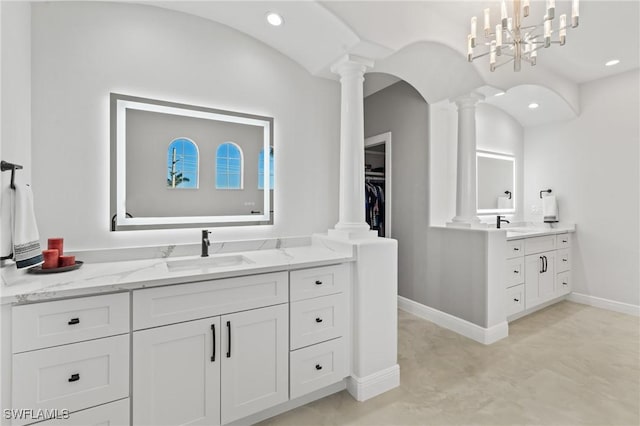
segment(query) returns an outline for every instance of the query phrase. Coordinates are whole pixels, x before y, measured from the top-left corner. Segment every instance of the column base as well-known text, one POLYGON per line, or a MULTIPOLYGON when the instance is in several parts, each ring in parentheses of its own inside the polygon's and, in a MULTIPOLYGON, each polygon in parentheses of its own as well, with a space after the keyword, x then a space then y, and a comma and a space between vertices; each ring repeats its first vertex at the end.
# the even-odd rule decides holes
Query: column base
POLYGON ((362 224, 346 225, 336 224, 335 229, 328 230, 328 236, 335 239, 345 240, 368 239, 378 238, 378 231, 372 230, 370 229, 368 224, 360 225, 362 224))

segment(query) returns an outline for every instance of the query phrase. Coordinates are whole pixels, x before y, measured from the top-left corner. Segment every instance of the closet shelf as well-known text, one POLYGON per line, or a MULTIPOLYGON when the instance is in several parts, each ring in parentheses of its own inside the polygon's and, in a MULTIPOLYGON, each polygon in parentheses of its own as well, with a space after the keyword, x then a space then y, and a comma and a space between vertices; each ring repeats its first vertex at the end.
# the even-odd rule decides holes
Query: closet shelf
POLYGON ((365 171, 365 176, 368 177, 385 177, 385 173, 383 172, 373 172, 365 171))

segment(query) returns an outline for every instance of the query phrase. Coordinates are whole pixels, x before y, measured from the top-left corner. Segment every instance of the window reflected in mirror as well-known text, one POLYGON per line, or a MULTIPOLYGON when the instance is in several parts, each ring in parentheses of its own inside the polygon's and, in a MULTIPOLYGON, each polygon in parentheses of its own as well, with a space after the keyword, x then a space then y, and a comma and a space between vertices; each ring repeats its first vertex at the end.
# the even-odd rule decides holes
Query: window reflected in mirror
POLYGON ((172 141, 169 146, 167 154, 167 165, 168 171, 167 182, 167 186, 172 189, 181 188, 198 188, 198 149, 196 144, 192 141, 186 138, 179 138, 172 141))

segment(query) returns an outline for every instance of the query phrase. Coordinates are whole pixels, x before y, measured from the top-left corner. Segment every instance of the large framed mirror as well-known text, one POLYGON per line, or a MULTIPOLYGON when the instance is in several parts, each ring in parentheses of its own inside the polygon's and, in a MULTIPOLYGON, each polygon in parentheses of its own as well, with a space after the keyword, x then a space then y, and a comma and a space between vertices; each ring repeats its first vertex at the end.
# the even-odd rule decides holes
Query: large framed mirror
POLYGON ((273 187, 274 181, 273 118, 255 115, 111 93, 111 231, 249 225, 273 225, 273 187))
POLYGON ((516 199, 515 187, 516 165, 515 159, 512 155, 482 151, 477 151, 477 214, 500 214, 515 213, 516 199))

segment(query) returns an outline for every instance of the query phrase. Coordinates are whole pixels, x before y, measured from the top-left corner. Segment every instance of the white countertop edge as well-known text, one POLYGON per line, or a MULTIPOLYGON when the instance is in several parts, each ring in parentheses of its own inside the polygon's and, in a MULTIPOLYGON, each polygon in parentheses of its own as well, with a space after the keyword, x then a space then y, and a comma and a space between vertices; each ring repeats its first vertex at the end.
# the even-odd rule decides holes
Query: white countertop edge
POLYGON ((57 274, 37 275, 15 270, 2 272, 3 285, 0 289, 0 304, 23 304, 48 300, 93 295, 146 288, 266 273, 332 265, 356 260, 354 253, 335 251, 325 247, 312 246, 235 253, 248 257, 254 263, 215 268, 202 273, 199 269, 177 272, 168 272, 165 259, 154 259, 88 264, 75 271, 57 274), (5 285, 13 280, 16 284, 5 285))

